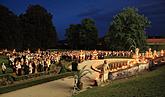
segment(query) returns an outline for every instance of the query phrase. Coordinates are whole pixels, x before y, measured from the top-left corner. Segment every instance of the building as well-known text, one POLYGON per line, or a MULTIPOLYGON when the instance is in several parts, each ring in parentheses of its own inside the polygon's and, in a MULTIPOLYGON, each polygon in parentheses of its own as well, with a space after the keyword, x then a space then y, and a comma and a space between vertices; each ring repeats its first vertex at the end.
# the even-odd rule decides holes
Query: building
POLYGON ((153 49, 158 50, 165 49, 165 38, 150 38, 146 40, 149 47, 151 47, 153 49))

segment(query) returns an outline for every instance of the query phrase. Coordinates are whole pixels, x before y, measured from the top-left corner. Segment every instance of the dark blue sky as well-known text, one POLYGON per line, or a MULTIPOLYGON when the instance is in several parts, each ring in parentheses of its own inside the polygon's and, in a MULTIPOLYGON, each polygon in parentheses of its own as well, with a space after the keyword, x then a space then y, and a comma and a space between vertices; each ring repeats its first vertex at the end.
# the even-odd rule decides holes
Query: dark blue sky
POLYGON ((114 15, 115 15, 125 7, 134 7, 138 8, 140 13, 143 14, 148 17, 148 18, 152 23, 152 27, 148 28, 146 32, 151 35, 161 35, 165 36, 165 0, 1 0, 0 3, 1 4, 7 7, 12 11, 18 15, 21 13, 24 13, 27 8, 28 4, 38 4, 42 6, 48 10, 48 12, 52 13, 53 17, 53 22, 55 26, 58 33, 58 35, 60 39, 64 39, 64 37, 65 29, 69 27, 70 24, 80 23, 80 21, 84 18, 89 17, 94 19, 98 28, 99 32, 99 35, 102 36, 106 33, 109 27, 110 22, 111 22, 114 15))

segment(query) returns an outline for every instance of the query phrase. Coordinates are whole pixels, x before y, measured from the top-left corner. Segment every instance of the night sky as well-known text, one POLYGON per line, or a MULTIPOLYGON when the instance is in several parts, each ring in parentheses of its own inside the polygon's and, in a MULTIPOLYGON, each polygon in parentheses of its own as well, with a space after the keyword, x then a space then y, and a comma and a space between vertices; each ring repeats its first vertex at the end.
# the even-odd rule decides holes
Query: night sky
POLYGON ((0 3, 1 4, 7 7, 16 14, 18 15, 25 12, 26 9, 29 4, 38 4, 42 6, 48 10, 53 16, 53 20, 54 26, 55 26, 58 33, 58 37, 61 39, 64 39, 65 29, 69 27, 70 24, 75 24, 80 23, 80 21, 84 18, 91 18, 95 20, 97 27, 98 28, 100 37, 105 35, 105 34, 108 30, 110 23, 112 20, 113 16, 120 12, 123 8, 128 7, 135 7, 139 9, 139 13, 144 15, 148 17, 152 24, 152 26, 146 30, 147 34, 157 36, 165 36, 165 0, 1 0, 0 3))

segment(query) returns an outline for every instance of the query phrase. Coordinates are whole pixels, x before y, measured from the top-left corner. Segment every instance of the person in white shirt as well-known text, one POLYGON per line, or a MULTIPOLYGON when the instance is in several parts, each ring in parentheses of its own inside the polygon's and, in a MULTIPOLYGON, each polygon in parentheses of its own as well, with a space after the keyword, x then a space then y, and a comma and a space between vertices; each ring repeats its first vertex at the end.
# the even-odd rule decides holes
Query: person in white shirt
POLYGON ((29 66, 29 73, 32 74, 32 68, 33 70, 32 66, 32 63, 30 61, 29 66))
POLYGON ((6 67, 4 63, 2 63, 2 73, 5 74, 6 72, 6 67))
POLYGON ((21 76, 22 75, 22 71, 21 64, 19 61, 18 64, 17 63, 16 68, 18 76, 21 76))

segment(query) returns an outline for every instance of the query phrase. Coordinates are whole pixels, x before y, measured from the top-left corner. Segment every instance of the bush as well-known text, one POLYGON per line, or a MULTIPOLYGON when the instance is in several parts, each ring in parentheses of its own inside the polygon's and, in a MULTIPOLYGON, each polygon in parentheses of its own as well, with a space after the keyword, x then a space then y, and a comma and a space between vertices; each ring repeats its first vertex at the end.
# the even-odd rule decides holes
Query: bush
MULTIPOLYGON (((68 73, 59 74, 47 77, 42 78, 44 77, 40 78, 42 77, 36 79, 32 79, 25 81, 15 84, 10 85, 8 86, 0 87, 0 94, 5 93, 16 90, 28 87, 39 84, 51 81, 56 80, 62 78, 68 77, 69 76, 73 76, 73 73, 71 72, 66 72, 68 73)), ((16 78, 17 80, 21 80, 23 78, 27 76, 21 76, 16 78)))
POLYGON ((0 56, 0 66, 1 66, 3 62, 7 67, 9 66, 9 62, 8 58, 4 56, 0 56))
POLYGON ((11 68, 6 68, 6 73, 13 73, 13 69, 11 68))
POLYGON ((60 71, 60 75, 62 73, 66 73, 67 71, 68 70, 64 67, 66 66, 62 66, 60 71))
POLYGON ((0 86, 5 86, 6 85, 13 84, 14 80, 12 76, 8 74, 4 74, 0 76, 0 86))

